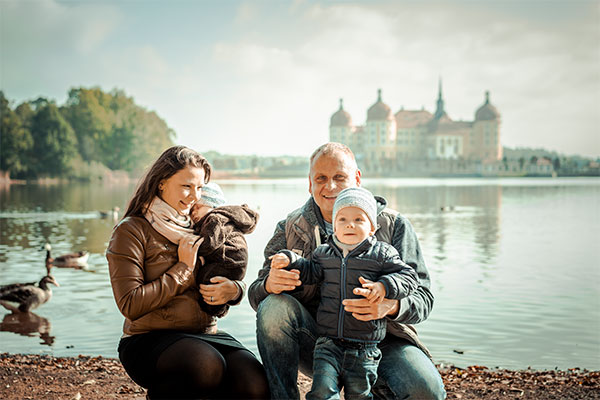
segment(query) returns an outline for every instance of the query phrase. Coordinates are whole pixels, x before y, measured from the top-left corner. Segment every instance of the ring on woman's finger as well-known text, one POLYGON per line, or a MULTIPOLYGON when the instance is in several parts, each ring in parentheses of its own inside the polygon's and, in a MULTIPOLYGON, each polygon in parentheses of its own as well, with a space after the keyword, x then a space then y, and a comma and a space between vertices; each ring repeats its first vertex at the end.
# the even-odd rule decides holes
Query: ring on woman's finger
POLYGON ((213 296, 210 297, 210 302, 213 302, 213 296))

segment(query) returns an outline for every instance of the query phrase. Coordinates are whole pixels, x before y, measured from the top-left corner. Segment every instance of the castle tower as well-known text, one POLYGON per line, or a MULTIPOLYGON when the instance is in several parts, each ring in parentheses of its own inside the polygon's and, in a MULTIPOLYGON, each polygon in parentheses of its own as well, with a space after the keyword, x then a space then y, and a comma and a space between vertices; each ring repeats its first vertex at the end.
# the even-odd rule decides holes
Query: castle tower
POLYGON ((376 102, 368 110, 364 137, 364 148, 367 158, 373 162, 376 160, 395 159, 396 125, 396 120, 389 106, 382 101, 381 89, 378 89, 378 97, 376 102))
POLYGON ((349 113, 344 110, 343 105, 343 99, 339 98, 339 109, 332 115, 330 119, 329 136, 330 141, 334 142, 338 142, 348 144, 349 136, 351 132, 352 124, 352 119, 349 113))
POLYGON ((476 112, 470 139, 470 158, 493 161, 502 159, 502 147, 500 137, 500 115, 496 108, 490 102, 490 94, 487 90, 485 93, 485 102, 476 112))

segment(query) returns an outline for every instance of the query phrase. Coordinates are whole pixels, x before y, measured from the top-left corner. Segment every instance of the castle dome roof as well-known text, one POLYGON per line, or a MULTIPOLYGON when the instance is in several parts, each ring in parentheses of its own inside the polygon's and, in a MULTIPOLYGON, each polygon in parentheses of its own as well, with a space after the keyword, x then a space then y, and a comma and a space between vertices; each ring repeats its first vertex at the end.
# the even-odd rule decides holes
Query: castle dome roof
POLYGON ((395 119, 390 107, 382 101, 381 96, 381 89, 378 89, 378 99, 376 103, 371 106, 368 110, 367 115, 367 121, 372 120, 390 120, 395 119))
POLYGON ((485 102, 476 112, 475 116, 475 120, 478 121, 495 120, 500 118, 500 115, 496 108, 490 103, 489 98, 489 91, 485 91, 485 102))
POLYGON ((330 126, 352 126, 352 119, 350 114, 343 109, 343 99, 340 99, 340 106, 338 110, 331 117, 330 122, 330 126))

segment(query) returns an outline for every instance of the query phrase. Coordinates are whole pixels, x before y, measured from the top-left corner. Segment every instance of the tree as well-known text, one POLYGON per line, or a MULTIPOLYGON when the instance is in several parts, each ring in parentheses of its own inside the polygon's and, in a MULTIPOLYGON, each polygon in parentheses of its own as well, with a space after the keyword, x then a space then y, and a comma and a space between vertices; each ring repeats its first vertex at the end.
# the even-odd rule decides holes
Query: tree
POLYGON ((74 88, 69 91, 69 98, 63 107, 58 108, 54 101, 41 97, 33 101, 21 104, 13 111, 9 108, 9 103, 1 92, 2 104, 2 140, 1 167, 13 173, 27 174, 32 177, 42 174, 46 176, 64 176, 70 169, 69 165, 76 161, 83 166, 99 163, 113 170, 118 169, 133 172, 142 170, 166 148, 172 146, 175 133, 155 112, 146 110, 135 104, 134 100, 117 89, 107 94, 98 88, 74 88))
POLYGON ((558 172, 560 169, 560 160, 558 156, 554 158, 552 162, 553 164, 554 171, 558 172))
POLYGON ((28 171, 29 161, 26 155, 33 145, 33 140, 31 134, 17 113, 10 109, 9 102, 5 97, 2 91, 0 92, 0 170, 7 171, 14 177, 24 177, 28 171))
POLYGON ((33 118, 32 125, 33 147, 31 153, 31 158, 36 161, 33 164, 35 172, 39 175, 56 176, 60 176, 69 171, 71 162, 77 154, 77 139, 73 130, 66 120, 63 117, 56 105, 51 102, 40 108, 33 118))
POLYGON ((70 90, 68 99, 66 105, 61 111, 73 129, 77 138, 78 148, 80 155, 84 161, 103 161, 104 157, 109 156, 106 151, 101 151, 103 143, 109 140, 110 133, 112 126, 110 113, 107 109, 110 102, 110 96, 104 93, 98 88, 86 89, 80 88, 70 90))
POLYGON ((77 136, 80 154, 85 161, 98 161, 112 169, 122 169, 130 172, 144 167, 166 148, 173 145, 174 133, 156 113, 147 111, 135 104, 133 98, 127 97, 122 91, 114 90, 108 94, 97 88, 87 89, 83 88, 70 89, 68 102, 62 111, 73 127, 77 136))

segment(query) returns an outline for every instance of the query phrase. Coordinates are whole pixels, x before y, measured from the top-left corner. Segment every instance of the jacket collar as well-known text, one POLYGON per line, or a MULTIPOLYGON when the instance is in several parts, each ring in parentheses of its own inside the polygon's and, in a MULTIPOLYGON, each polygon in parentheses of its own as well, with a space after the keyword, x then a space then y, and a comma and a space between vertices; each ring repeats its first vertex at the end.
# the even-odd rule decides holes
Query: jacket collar
MULTIPOLYGON (((373 234, 365 239, 360 243, 352 250, 348 253, 347 257, 355 256, 367 250, 373 246, 377 240, 373 234)), ((342 257, 343 252, 335 242, 332 234, 328 239, 327 243, 339 253, 340 257, 342 257)))

